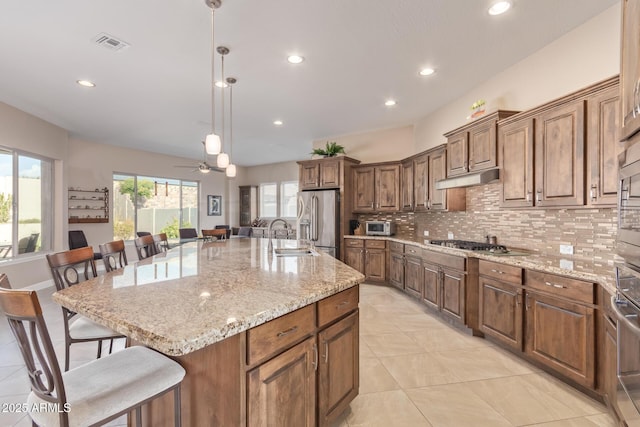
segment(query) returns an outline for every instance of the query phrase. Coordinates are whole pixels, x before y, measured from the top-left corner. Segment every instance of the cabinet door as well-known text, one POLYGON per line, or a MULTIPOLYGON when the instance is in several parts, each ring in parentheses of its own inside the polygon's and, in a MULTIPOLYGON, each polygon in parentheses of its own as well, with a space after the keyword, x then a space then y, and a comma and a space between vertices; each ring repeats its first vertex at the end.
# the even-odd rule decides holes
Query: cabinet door
POLYGON ((617 201, 618 179, 618 156, 624 148, 624 143, 620 141, 620 116, 619 89, 617 85, 604 92, 589 98, 587 109, 589 115, 587 124, 588 150, 590 174, 590 181, 588 185, 590 205, 606 205, 615 206, 617 201))
POLYGON ((441 309, 442 313, 452 319, 459 321, 460 323, 464 323, 465 319, 465 294, 466 274, 453 270, 442 268, 441 286, 442 288, 441 292, 442 296, 441 301, 441 309))
POLYGON ((301 189, 313 189, 319 186, 319 162, 313 162, 311 163, 307 163, 300 165, 300 183, 301 189))
POLYGON ((468 157, 468 134, 466 131, 450 136, 447 140, 447 163, 446 174, 443 178, 455 176, 464 174, 468 172, 468 167, 467 163, 468 157))
POLYGON ((523 323, 522 294, 519 286, 515 286, 486 277, 480 276, 479 281, 480 287, 479 304, 480 308, 479 319, 482 332, 519 351, 523 351, 523 323))
POLYGON ((488 122, 474 127, 469 132, 469 171, 472 172, 492 168, 497 166, 496 127, 496 121, 492 120, 488 122))
POLYGON ((531 357, 555 370, 559 373, 589 388, 593 388, 595 384, 595 334, 594 309, 586 306, 533 292, 526 292, 526 324, 525 351, 531 357))
POLYGON ((319 333, 318 338, 318 345, 320 357, 318 371, 318 396, 319 426, 328 426, 336 417, 342 413, 353 399, 357 396, 359 387, 359 344, 358 311, 319 333))
POLYGON ((311 337, 276 357, 252 370, 247 375, 247 425, 252 427, 257 426, 308 426, 315 426, 316 390, 316 378, 317 348, 315 342, 315 337, 311 337))
POLYGON ((584 127, 585 113, 584 100, 556 107, 541 115, 536 125, 535 156, 536 206, 579 206, 584 205, 584 166, 585 142, 584 127))
POLYGON ((428 173, 429 167, 429 156, 425 154, 414 159, 413 165, 414 173, 413 187, 414 191, 414 211, 423 211, 427 210, 427 205, 429 197, 429 181, 428 173))
POLYGON ((404 257, 403 253, 397 252, 390 252, 390 263, 389 282, 394 286, 400 289, 404 289, 405 286, 404 257))
POLYGON ((391 165, 377 166, 375 169, 375 198, 377 211, 386 211, 395 212, 400 211, 400 165, 398 164, 391 165))
POLYGON ((621 137, 626 139, 631 136, 640 129, 640 78, 640 58, 638 54, 640 50, 640 3, 636 0, 623 0, 622 5, 623 9, 621 47, 621 108, 622 126, 621 137))
POLYGON ((376 281, 386 281, 386 251, 382 249, 366 249, 365 254, 365 273, 366 279, 376 281))
POLYGON ((436 181, 446 178, 447 150, 443 149, 439 149, 430 153, 429 158, 429 165, 428 169, 429 179, 429 200, 428 204, 430 210, 447 210, 447 190, 436 190, 435 185, 436 181))
POLYGON ((401 166, 401 207, 403 211, 413 211, 414 207, 414 164, 412 159, 411 161, 403 162, 401 166))
POLYGON ((341 176, 340 169, 340 160, 325 160, 319 164, 319 183, 320 187, 325 188, 336 188, 340 187, 341 183, 340 176, 341 176))
POLYGON ((409 294, 417 298, 421 298, 422 294, 423 278, 423 272, 421 259, 413 256, 405 256, 405 291, 409 294))
POLYGON ((365 274, 364 263, 364 249, 360 248, 351 248, 347 247, 345 250, 345 263, 361 273, 365 274))
POLYGON ((373 212, 375 209, 374 203, 375 195, 374 189, 375 183, 375 171, 374 167, 353 167, 353 174, 354 212, 373 212))
POLYGON ((500 130, 499 146, 501 161, 501 179, 502 183, 501 194, 501 207, 533 207, 534 199, 533 195, 534 187, 534 119, 529 118, 502 126, 500 130))
POLYGON ((423 283, 422 300, 426 305, 439 310, 441 297, 440 276, 439 269, 437 265, 425 263, 423 261, 423 283))
POLYGON ((616 396, 618 384, 617 373, 617 334, 616 323, 605 314, 603 314, 604 334, 604 387, 604 391, 606 395, 606 399, 609 407, 619 414, 617 407, 617 400, 616 396))

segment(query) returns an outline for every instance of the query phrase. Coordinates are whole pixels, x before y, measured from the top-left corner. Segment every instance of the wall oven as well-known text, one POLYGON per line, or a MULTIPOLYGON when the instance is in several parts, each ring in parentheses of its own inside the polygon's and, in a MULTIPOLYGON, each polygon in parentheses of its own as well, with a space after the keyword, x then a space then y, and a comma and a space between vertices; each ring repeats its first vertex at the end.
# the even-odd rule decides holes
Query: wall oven
POLYGON ((629 427, 640 427, 640 269, 629 265, 618 265, 616 269, 616 278, 617 294, 611 298, 611 303, 617 322, 617 368, 618 384, 616 396, 616 407, 629 427))
POLYGON ((635 144, 627 149, 620 157, 618 204, 618 217, 617 250, 618 254, 624 258, 625 262, 640 266, 640 144, 635 144))

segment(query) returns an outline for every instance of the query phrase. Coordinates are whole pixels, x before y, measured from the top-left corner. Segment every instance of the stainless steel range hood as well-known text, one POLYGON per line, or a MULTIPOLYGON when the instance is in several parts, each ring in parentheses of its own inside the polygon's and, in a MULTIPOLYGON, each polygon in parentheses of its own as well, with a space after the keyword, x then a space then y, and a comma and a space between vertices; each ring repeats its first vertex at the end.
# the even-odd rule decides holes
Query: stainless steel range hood
POLYGON ((439 190, 453 188, 459 188, 480 185, 489 183, 495 180, 499 179, 499 169, 495 168, 461 176, 440 180, 435 183, 435 188, 439 190))

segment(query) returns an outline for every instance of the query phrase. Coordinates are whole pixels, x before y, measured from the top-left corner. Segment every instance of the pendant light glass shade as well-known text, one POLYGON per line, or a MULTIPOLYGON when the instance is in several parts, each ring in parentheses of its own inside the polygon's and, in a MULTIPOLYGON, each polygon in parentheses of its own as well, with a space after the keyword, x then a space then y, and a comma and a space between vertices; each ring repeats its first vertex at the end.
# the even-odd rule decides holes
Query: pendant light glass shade
POLYGON ((222 168, 226 168, 229 164, 229 155, 223 152, 217 155, 217 167, 222 168))
POLYGON ((232 178, 236 176, 236 166, 233 164, 229 164, 226 169, 226 176, 230 178, 232 178))
POLYGON ((206 151, 208 155, 216 155, 220 153, 221 149, 221 140, 219 136, 213 133, 206 136, 205 143, 206 151))

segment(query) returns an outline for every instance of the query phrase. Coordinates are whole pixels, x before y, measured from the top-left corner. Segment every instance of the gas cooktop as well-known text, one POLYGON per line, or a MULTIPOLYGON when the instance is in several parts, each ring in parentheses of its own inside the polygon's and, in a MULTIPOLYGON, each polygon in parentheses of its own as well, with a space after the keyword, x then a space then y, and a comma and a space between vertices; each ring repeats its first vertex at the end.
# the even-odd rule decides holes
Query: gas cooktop
POLYGON ((460 249, 475 251, 481 251, 499 253, 505 253, 509 252, 507 248, 503 245, 491 244, 482 242, 478 242, 459 240, 431 240, 430 244, 453 248, 460 249))

